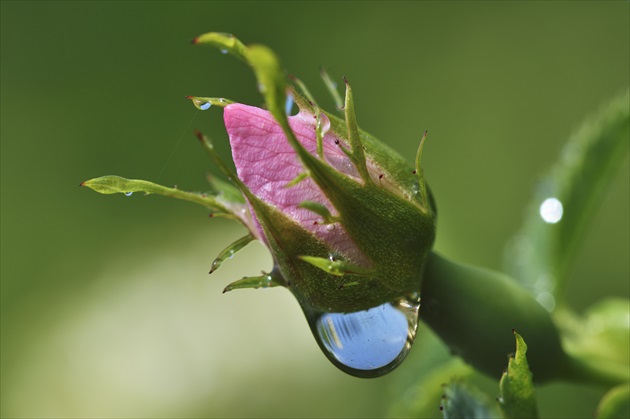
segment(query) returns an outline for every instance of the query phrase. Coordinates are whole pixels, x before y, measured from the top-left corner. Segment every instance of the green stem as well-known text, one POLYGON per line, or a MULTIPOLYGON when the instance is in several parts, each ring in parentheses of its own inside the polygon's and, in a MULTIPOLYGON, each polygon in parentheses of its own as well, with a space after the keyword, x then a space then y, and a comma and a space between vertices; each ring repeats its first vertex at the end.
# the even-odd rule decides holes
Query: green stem
POLYGON ((421 317, 450 348, 453 353, 460 356, 477 370, 498 378, 507 364, 507 355, 515 351, 513 328, 529 343, 528 359, 535 381, 540 382, 566 378, 570 369, 570 362, 562 348, 558 331, 549 314, 528 292, 513 279, 501 273, 455 263, 432 252, 427 261, 422 290, 421 317))

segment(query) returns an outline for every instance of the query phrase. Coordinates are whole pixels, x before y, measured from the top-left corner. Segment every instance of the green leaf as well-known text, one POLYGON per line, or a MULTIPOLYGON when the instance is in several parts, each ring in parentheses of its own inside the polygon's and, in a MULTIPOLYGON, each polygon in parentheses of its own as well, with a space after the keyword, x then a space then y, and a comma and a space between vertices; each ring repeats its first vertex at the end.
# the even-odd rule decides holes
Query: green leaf
POLYGON ((586 121, 564 146, 559 159, 540 183, 528 210, 528 216, 520 232, 511 242, 506 262, 508 271, 526 286, 549 311, 553 310, 556 301, 562 302, 567 266, 577 246, 586 226, 591 219, 617 169, 627 156, 630 119, 629 94, 627 93, 612 101, 602 112, 586 121))
POLYGON ((514 330, 516 341, 516 351, 514 356, 510 357, 507 370, 503 375, 500 381, 500 395, 498 399, 498 404, 506 418, 537 418, 538 416, 532 378, 532 374, 529 368, 526 356, 527 346, 522 337, 514 330))
POLYGON ((624 384, 615 387, 605 394, 598 406, 596 412, 596 418, 601 419, 626 418, 630 417, 630 384, 624 384))
POLYGON ((576 315, 566 310, 560 311, 557 316, 557 322, 563 329, 564 343, 568 353, 574 358, 575 370, 575 379, 581 381, 597 382, 605 385, 614 385, 630 380, 630 360, 628 354, 630 354, 630 300, 621 298, 610 298, 599 302, 592 306, 581 316, 576 315))
POLYGON ((454 380, 444 386, 444 393, 440 407, 444 419, 456 418, 469 419, 476 419, 497 418, 501 417, 499 413, 490 406, 485 396, 478 390, 460 380, 454 380))

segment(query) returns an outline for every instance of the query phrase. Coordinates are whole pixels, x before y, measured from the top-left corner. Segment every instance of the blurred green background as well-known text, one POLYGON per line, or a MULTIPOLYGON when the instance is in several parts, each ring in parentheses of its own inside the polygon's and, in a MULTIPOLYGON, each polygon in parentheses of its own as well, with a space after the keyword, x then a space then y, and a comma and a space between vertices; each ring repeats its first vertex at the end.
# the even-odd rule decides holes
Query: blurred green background
MULTIPOLYGON (((190 132, 196 127, 210 134, 227 160, 230 155, 219 109, 197 113, 184 95, 223 96, 250 104, 261 104, 251 72, 241 63, 212 49, 190 46, 192 37, 208 31, 232 32, 248 43, 266 43, 278 52, 288 70, 306 82, 325 107, 332 108, 317 72, 323 64, 337 80, 344 74, 352 82, 360 125, 407 156, 413 156, 423 130, 431 131, 424 155, 425 171, 439 204, 438 250, 461 261, 501 269, 505 241, 517 230, 538 177, 557 157, 562 143, 586 116, 629 87, 629 2, 19 2, 1 1, 1 141, 2 417, 383 416, 398 398, 421 397, 405 391, 441 350, 424 326, 409 359, 396 371, 381 379, 359 380, 337 371, 319 351, 296 302, 286 290, 220 292, 232 280, 270 268, 271 260, 262 246, 253 244, 209 278, 210 262, 223 247, 244 233, 237 224, 210 218, 203 208, 158 197, 103 196, 77 187, 82 180, 111 173, 196 190, 205 188, 204 172, 217 172, 190 132)), ((589 229, 572 269, 568 300, 580 311, 601 296, 629 296, 629 179, 627 159, 589 229)), ((591 416, 602 390, 559 383, 538 389, 543 416, 591 416)), ((430 400, 425 414, 438 416, 437 403, 430 400)), ((497 383, 483 380, 493 398, 497 383)))

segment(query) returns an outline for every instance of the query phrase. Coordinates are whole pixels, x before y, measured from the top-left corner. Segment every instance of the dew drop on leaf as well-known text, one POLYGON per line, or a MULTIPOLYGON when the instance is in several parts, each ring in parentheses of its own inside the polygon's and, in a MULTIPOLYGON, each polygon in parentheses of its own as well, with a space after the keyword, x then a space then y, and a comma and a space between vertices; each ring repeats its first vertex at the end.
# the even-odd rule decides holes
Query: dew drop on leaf
POLYGON ((125 192, 125 194, 124 192, 125 196, 129 197, 134 193, 132 192, 125 192))

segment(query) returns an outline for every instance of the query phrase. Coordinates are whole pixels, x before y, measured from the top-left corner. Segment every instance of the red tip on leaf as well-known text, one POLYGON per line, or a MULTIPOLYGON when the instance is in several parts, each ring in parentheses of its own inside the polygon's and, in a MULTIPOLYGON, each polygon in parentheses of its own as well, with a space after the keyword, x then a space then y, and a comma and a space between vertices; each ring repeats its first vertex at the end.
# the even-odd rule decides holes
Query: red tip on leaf
POLYGON ((346 77, 344 76, 342 76, 342 78, 345 84, 348 84, 348 81, 346 77))
POLYGON ((195 129, 193 132, 196 137, 197 137, 199 141, 203 141, 203 135, 200 131, 195 129))
POLYGON ((79 185, 80 187, 85 186, 85 182, 81 182, 79 185))
POLYGON ((191 100, 193 97, 194 96, 188 95, 186 96, 185 97, 185 98, 191 100))
POLYGON ((512 330, 513 335, 514 334, 516 333, 516 332, 514 328, 512 330))
POLYGON ((195 38, 191 40, 191 44, 193 44, 193 45, 198 43, 198 37, 195 37, 195 38))

